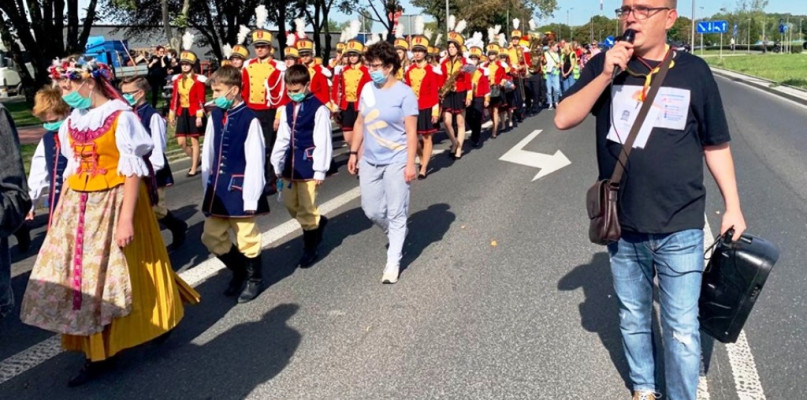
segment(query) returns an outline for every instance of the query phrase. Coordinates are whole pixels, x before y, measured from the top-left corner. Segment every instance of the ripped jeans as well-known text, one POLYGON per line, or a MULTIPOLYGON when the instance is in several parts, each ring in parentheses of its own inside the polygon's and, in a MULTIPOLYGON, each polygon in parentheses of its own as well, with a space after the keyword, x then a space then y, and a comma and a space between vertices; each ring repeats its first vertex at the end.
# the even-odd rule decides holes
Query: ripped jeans
POLYGON ((658 275, 660 311, 667 391, 667 398, 678 400, 696 400, 701 354, 698 314, 698 302, 704 265, 703 231, 697 228, 669 234, 639 234, 626 231, 618 242, 608 246, 614 287, 619 303, 620 326, 625 354, 629 365, 633 390, 656 391, 655 376, 655 364, 652 325, 654 274, 658 275))

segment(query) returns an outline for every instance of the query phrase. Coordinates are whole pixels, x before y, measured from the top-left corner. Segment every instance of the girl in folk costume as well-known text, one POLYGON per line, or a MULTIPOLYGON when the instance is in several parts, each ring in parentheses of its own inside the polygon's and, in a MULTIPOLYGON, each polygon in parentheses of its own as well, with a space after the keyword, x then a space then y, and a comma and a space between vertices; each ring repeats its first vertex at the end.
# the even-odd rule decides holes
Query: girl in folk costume
POLYGON ((417 16, 415 26, 415 35, 412 39, 412 49, 414 61, 409 67, 405 75, 405 83, 411 87, 417 97, 419 112, 417 121, 418 145, 418 155, 420 159, 420 169, 418 175, 419 180, 427 179, 428 167, 433 151, 433 144, 432 135, 437 132, 436 124, 438 123, 440 106, 438 93, 441 81, 441 71, 428 63, 426 59, 429 47, 429 37, 432 32, 425 33, 423 29, 423 18, 417 16))
POLYGON ((65 171, 65 189, 30 277, 22 305, 21 318, 24 323, 62 334, 62 346, 68 350, 85 352, 86 362, 79 375, 69 381, 70 387, 82 384, 104 372, 108 360, 120 351, 154 339, 172 330, 184 316, 182 301, 194 303, 199 301, 199 294, 178 277, 172 269, 142 178, 150 174, 145 159, 154 144, 136 116, 108 82, 110 71, 108 67, 93 60, 85 63, 66 63, 59 67, 59 73, 70 78, 71 92, 62 98, 74 109, 59 131, 61 151, 69 161, 65 171))
MULTIPOLYGON (((488 70, 483 68, 478 68, 473 72, 471 80, 472 89, 468 92, 466 100, 467 112, 469 125, 472 131, 471 140, 473 146, 478 148, 481 143, 481 133, 484 110, 489 107, 490 101, 490 86, 488 76, 488 70)), ((476 32, 469 44, 469 62, 474 65, 478 65, 483 56, 483 49, 484 43, 482 33, 476 32)))
POLYGON ((487 69, 490 86, 490 99, 488 109, 493 123, 491 137, 495 139, 498 135, 500 119, 500 109, 506 105, 503 87, 506 77, 506 65, 499 60, 499 55, 503 53, 500 45, 496 42, 501 26, 498 25, 493 28, 488 28, 488 33, 489 43, 487 47, 487 51, 488 61, 482 64, 482 68, 487 69))
POLYGON ((197 168, 199 164, 199 137, 203 132, 205 93, 206 76, 198 75, 193 71, 193 66, 199 58, 191 50, 193 43, 193 35, 186 31, 182 39, 184 50, 180 54, 181 73, 175 76, 173 82, 173 91, 170 106, 169 123, 176 127, 175 135, 179 145, 191 159, 191 166, 186 176, 194 176, 198 174, 197 168), (189 137, 192 145, 186 144, 189 137))
MULTIPOLYGON (((336 75, 333 86, 333 97, 338 103, 340 111, 340 118, 345 141, 348 145, 351 143, 354 126, 358 113, 358 101, 364 87, 367 83, 371 82, 369 70, 360 63, 361 55, 364 51, 364 45, 352 35, 346 44, 346 48, 344 52, 348 61, 348 65, 341 70, 339 75, 336 75)), ((351 29, 349 34, 358 34, 358 20, 351 22, 351 29), (355 24, 356 30, 352 30, 355 24)))
POLYGON ((470 86, 470 75, 468 71, 467 62, 460 50, 465 42, 461 33, 467 24, 463 19, 454 27, 455 18, 452 14, 449 19, 449 31, 447 37, 447 56, 441 65, 444 82, 441 88, 443 115, 443 120, 447 134, 452 143, 450 151, 452 158, 459 159, 462 155, 462 149, 465 137, 465 120, 466 96, 470 86), (457 131, 455 136, 453 124, 456 118, 457 131))

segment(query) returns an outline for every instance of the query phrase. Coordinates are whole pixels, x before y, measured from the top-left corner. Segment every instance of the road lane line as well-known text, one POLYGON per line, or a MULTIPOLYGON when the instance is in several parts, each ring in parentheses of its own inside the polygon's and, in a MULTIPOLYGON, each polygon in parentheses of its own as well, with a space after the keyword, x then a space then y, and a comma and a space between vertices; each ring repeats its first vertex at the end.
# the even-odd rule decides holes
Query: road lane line
MULTIPOLYGON (((766 400, 753 355, 750 348, 745 332, 742 329, 736 343, 725 345, 727 351, 738 398, 741 400, 766 400)), ((710 246, 714 241, 714 235, 707 221, 705 224, 704 231, 705 245, 710 246)))
MULTIPOLYGON (((62 352, 60 335, 53 335, 47 339, 24 350, 0 362, 0 385, 58 355, 62 352)), ((179 273, 180 277, 193 287, 197 286, 224 269, 224 265, 216 258, 212 257, 202 262, 195 267, 179 273)), ((266 247, 299 230, 299 223, 294 219, 290 219, 274 228, 262 233, 262 247, 266 247)), ((360 197, 360 190, 358 186, 326 202, 319 207, 322 214, 326 214, 334 211, 360 197)))

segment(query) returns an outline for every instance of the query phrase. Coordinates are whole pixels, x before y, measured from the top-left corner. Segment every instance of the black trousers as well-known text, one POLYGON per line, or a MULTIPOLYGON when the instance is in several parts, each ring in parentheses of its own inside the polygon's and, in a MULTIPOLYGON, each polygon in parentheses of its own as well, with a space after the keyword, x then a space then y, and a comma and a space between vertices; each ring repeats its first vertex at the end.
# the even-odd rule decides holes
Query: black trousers
POLYGON ((274 121, 277 110, 275 109, 271 109, 267 110, 253 110, 260 123, 265 141, 266 156, 265 161, 265 176, 268 187, 276 178, 276 176, 270 161, 270 160, 276 137, 276 133, 273 128, 274 121))
POLYGON ((471 140, 474 145, 480 143, 481 137, 481 128, 483 116, 484 97, 475 97, 472 102, 471 106, 466 108, 466 119, 470 128, 472 131, 471 136, 471 140))
POLYGON ((528 109, 532 112, 537 112, 545 97, 544 80, 541 74, 534 74, 528 78, 527 82, 528 102, 528 109))
POLYGON ((162 92, 163 86, 165 83, 165 79, 150 79, 148 82, 151 88, 151 105, 156 109, 160 96, 162 92))

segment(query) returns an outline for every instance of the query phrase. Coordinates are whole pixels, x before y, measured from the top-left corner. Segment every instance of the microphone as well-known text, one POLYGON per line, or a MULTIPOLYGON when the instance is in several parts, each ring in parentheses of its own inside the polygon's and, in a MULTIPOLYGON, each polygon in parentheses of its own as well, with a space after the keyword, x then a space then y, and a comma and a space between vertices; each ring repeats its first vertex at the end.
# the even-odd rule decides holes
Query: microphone
MULTIPOLYGON (((636 32, 632 29, 627 29, 620 38, 617 39, 617 41, 626 41, 630 43, 634 43, 636 32)), ((619 74, 623 72, 619 66, 615 66, 612 77, 613 81, 619 74)))

